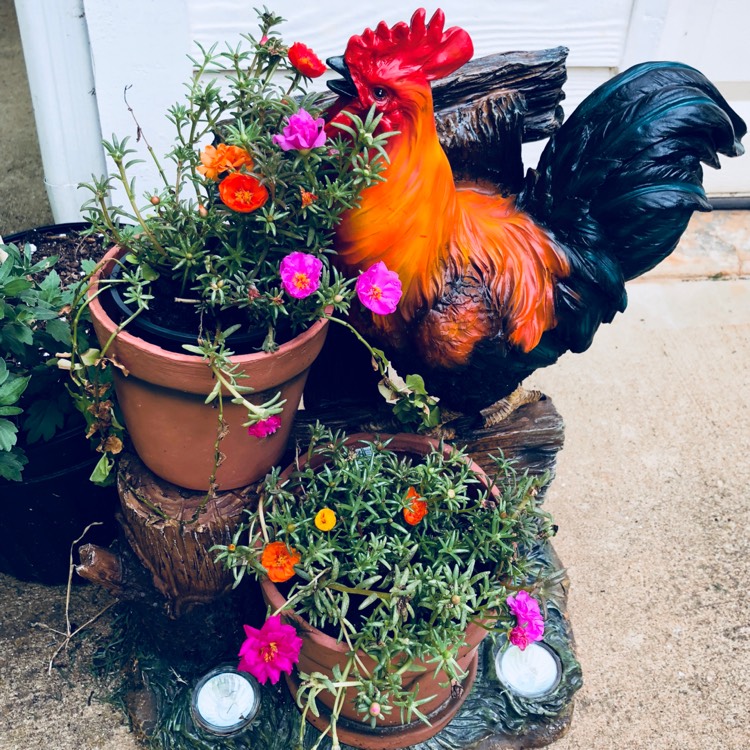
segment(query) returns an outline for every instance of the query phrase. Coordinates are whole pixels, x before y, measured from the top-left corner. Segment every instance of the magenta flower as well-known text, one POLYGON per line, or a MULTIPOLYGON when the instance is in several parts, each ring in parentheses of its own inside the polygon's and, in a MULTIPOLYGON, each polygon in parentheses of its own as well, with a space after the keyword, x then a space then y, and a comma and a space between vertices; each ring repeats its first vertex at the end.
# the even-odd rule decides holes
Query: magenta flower
POLYGON ((275 433, 281 425, 281 417, 278 415, 274 415, 266 419, 261 420, 252 425, 248 426, 248 435, 259 438, 265 438, 275 433))
POLYGON ((358 296, 363 305, 376 314, 383 315, 392 313, 396 310, 402 294, 402 287, 398 274, 388 269, 384 262, 380 261, 361 274, 357 280, 355 288, 358 296))
POLYGON ((530 638, 526 629, 520 625, 513 628, 510 633, 509 638, 510 642, 521 650, 523 651, 534 639, 530 638))
POLYGON ((288 294, 294 298, 301 299, 313 294, 320 287, 320 278, 323 265, 321 260, 310 254, 299 252, 293 252, 282 260, 280 266, 280 273, 283 287, 288 294))
POLYGON ((528 621, 537 619, 541 619, 540 607, 537 601, 524 590, 519 590, 515 596, 512 595, 507 597, 506 602, 511 612, 517 617, 519 621, 528 621))
POLYGON ((260 630, 244 624, 246 638, 239 651, 240 661, 237 670, 249 672, 263 685, 269 678, 272 685, 277 683, 282 673, 290 673, 298 660, 303 641, 297 634, 293 626, 282 623, 280 616, 276 615, 268 618, 260 630))
POLYGON ((306 110, 302 109, 288 118, 288 123, 281 134, 274 135, 272 139, 274 143, 280 146, 284 151, 297 150, 304 152, 324 145, 326 138, 323 118, 314 119, 306 110))
POLYGON ((538 602, 522 589, 514 596, 507 597, 506 602, 512 614, 516 616, 518 625, 511 632, 509 640, 523 650, 530 642, 542 640, 544 632, 544 622, 538 602))

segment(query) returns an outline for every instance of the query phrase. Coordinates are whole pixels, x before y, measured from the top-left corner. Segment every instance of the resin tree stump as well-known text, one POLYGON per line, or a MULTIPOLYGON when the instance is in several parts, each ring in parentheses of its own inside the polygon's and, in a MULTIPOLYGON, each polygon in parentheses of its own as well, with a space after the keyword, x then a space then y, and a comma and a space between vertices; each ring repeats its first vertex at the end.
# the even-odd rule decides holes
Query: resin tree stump
MULTIPOLYGON (((513 460, 515 469, 520 472, 527 471, 534 476, 548 472, 550 482, 554 476, 557 452, 564 446, 564 423, 551 400, 541 395, 541 400, 519 407, 497 426, 485 427, 473 419, 462 417, 446 426, 442 436, 453 445, 464 448, 474 461, 486 471, 491 472, 493 463, 489 456, 501 452, 508 459, 513 460)), ((299 445, 304 445, 309 433, 309 426, 319 421, 335 430, 340 429, 348 433, 365 432, 398 433, 404 428, 394 419, 387 406, 382 403, 362 405, 355 402, 299 411, 292 436, 299 445)))
MULTIPOLYGON (((184 489, 158 478, 134 455, 126 455, 120 462, 118 473, 118 490, 120 498, 119 520, 125 539, 140 564, 148 571, 155 595, 160 595, 169 614, 176 618, 195 605, 211 603, 231 588, 232 574, 214 561, 215 553, 209 551, 216 544, 228 544, 241 519, 243 511, 255 500, 254 485, 213 495, 184 489)), ((82 563, 76 570, 82 577, 102 585, 117 597, 123 599, 148 598, 147 586, 127 557, 114 551, 87 545, 80 550, 82 563)))

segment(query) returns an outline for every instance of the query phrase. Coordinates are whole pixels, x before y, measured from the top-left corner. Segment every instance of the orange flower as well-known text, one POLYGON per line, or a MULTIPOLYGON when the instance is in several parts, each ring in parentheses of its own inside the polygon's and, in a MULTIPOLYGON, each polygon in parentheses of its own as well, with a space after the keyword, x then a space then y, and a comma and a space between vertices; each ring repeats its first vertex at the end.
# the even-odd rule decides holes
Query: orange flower
POLYGON ((295 549, 287 546, 284 542, 276 541, 266 545, 263 551, 261 559, 261 564, 268 572, 268 577, 272 582, 277 583, 285 582, 295 575, 294 566, 301 561, 301 557, 295 549))
POLYGON ((253 162, 249 153, 242 148, 221 143, 216 147, 208 145, 202 150, 200 156, 202 165, 197 167, 197 171, 209 179, 217 180, 220 174, 227 171, 237 171, 244 166, 252 170, 253 162))
POLYGON ((317 200, 318 196, 306 190, 300 186, 302 208, 306 208, 317 200))
POLYGON ((249 175, 235 172, 229 175, 219 183, 219 193, 222 201, 231 209, 237 212, 248 213, 256 210, 265 204, 269 196, 267 189, 255 178, 249 175))
POLYGON ((410 487, 406 495, 405 499, 409 502, 409 506, 403 509, 404 519, 411 525, 417 525, 428 513, 427 504, 421 497, 414 487, 410 487))
POLYGON ((311 78, 315 78, 321 76, 326 70, 326 66, 310 48, 300 42, 295 42, 289 49, 288 53, 291 64, 304 76, 311 78))

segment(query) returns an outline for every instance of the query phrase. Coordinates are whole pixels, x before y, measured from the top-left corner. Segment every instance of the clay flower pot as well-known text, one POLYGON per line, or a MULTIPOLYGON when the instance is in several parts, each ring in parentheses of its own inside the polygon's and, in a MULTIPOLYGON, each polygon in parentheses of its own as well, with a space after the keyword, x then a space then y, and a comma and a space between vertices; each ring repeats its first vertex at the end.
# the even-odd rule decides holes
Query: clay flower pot
MULTIPOLYGON (((214 465, 214 447, 218 426, 216 409, 204 402, 214 385, 211 372, 201 357, 168 351, 124 330, 118 333, 106 352, 128 371, 127 377, 115 369, 115 389, 128 433, 140 458, 154 474, 177 485, 194 490, 207 490, 214 465)), ((217 471, 217 483, 222 490, 245 486, 263 477, 280 458, 285 450, 310 366, 322 348, 329 321, 321 319, 300 335, 279 347, 276 352, 239 355, 232 358, 248 377, 239 383, 256 389, 247 399, 259 404, 279 391, 286 400, 281 416, 281 425, 275 433, 264 438, 250 437, 242 423, 248 420, 245 408, 224 400, 224 417, 228 430, 219 447, 226 457, 217 471)), ((123 251, 114 247, 106 255, 89 288, 91 318, 101 346, 117 331, 117 326, 96 296, 100 278, 107 276, 123 251)))
MULTIPOLYGON (((373 750, 388 750, 407 747, 429 739, 446 726, 457 712, 471 690, 476 674, 479 645, 488 633, 487 629, 476 623, 470 623, 465 634, 464 645, 459 651, 457 662, 468 675, 459 686, 440 686, 440 682, 446 683, 445 675, 435 676, 434 666, 416 660, 415 667, 425 667, 424 671, 409 671, 402 674, 403 687, 410 690, 418 689, 419 699, 434 695, 430 701, 420 706, 420 710, 429 718, 430 726, 418 719, 403 725, 398 709, 385 716, 374 729, 362 722, 362 716, 355 708, 357 688, 349 688, 337 724, 338 737, 348 745, 373 750)), ((348 646, 317 629, 291 610, 283 610, 283 616, 286 621, 296 626, 303 642, 296 670, 304 673, 319 672, 332 677, 334 665, 343 667, 347 660, 348 646)), ((380 435, 378 439, 390 440, 389 449, 414 455, 425 455, 438 445, 436 441, 416 434, 380 435)), ((306 719, 322 732, 328 725, 335 698, 333 694, 323 691, 318 697, 322 709, 319 718, 309 712, 306 719)), ((261 588, 266 603, 274 611, 283 609, 287 603, 284 596, 274 583, 266 578, 261 580, 261 588)), ((354 447, 376 439, 375 435, 359 434, 348 437, 346 444, 354 447)), ((287 682, 292 693, 296 693, 299 683, 296 673, 287 676, 287 682)), ((375 661, 361 652, 360 657, 368 670, 375 666, 375 661)), ((473 471, 482 479, 486 473, 475 463, 467 458, 473 471)), ((309 464, 315 469, 326 461, 324 457, 316 455, 309 464)), ((293 472, 296 466, 289 466, 281 475, 282 482, 293 472)), ((443 450, 447 456, 453 449, 445 444, 443 450)), ((304 466, 308 461, 301 455, 299 465, 304 466)))
MULTIPOLYGON (((419 720, 402 725, 399 711, 395 710, 381 721, 375 729, 362 722, 362 716, 355 710, 356 688, 349 688, 337 725, 339 739, 351 746, 373 750, 394 750, 407 747, 429 739, 448 724, 468 696, 475 680, 479 645, 488 632, 478 624, 470 624, 466 632, 464 647, 460 650, 457 662, 468 675, 459 687, 441 687, 434 675, 434 667, 416 660, 415 666, 425 666, 425 672, 411 671, 403 674, 402 683, 405 688, 413 690, 418 687, 420 697, 435 696, 432 700, 419 707, 428 718, 430 726, 419 720)), ((348 649, 347 645, 313 627, 301 617, 288 610, 283 612, 283 619, 297 627, 303 643, 296 670, 308 673, 319 672, 332 678, 334 665, 343 667, 347 660, 348 649)), ((330 711, 333 707, 334 695, 324 691, 317 697, 325 707, 318 718, 309 712, 306 719, 322 732, 328 726, 330 711)), ((286 601, 276 585, 266 579, 260 583, 265 602, 274 611, 285 606, 286 601)), ((293 672, 285 678, 291 691, 295 695, 300 682, 293 672)), ((360 657, 368 669, 374 667, 375 661, 360 651, 360 657)))

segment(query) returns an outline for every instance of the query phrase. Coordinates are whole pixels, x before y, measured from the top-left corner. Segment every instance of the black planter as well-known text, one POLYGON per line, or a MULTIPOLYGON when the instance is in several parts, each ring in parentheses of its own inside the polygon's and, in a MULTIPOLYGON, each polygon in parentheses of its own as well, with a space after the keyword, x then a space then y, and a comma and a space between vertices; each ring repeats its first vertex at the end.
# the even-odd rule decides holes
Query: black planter
MULTIPOLYGON (((115 486, 102 488, 90 483, 89 477, 100 456, 91 449, 85 437, 85 425, 82 418, 72 420, 73 424, 48 441, 27 445, 20 441, 28 459, 21 482, 0 481, 0 571, 24 580, 50 584, 61 584, 67 582, 71 545, 91 522, 102 522, 101 526, 91 527, 83 541, 105 546, 112 542, 118 532, 114 514, 119 503, 115 486)), ((73 232, 87 228, 84 222, 43 227, 13 234, 4 238, 5 243, 43 242, 43 235, 73 232)))
MULTIPOLYGON (((184 354, 183 345, 196 345, 201 324, 200 315, 192 305, 182 304, 181 315, 168 326, 157 322, 151 310, 144 310, 126 326, 128 332, 164 349, 184 354)), ((128 305, 122 295, 123 285, 109 285, 101 296, 102 304, 111 318, 120 324, 132 316, 134 309, 128 305)), ((258 328, 249 330, 240 330, 232 334, 230 340, 230 348, 239 353, 249 353, 260 350, 267 332, 258 328)), ((241 325, 246 322, 240 310, 224 311, 221 321, 223 329, 236 323, 241 325)), ((121 265, 115 265, 110 275, 111 280, 117 280, 121 277, 122 269, 121 265)), ((208 318, 204 323, 204 327, 211 332, 216 325, 216 321, 208 318)), ((291 337, 290 333, 282 326, 278 335, 291 337)), ((160 301, 155 299, 151 306, 160 301)), ((167 299, 175 294, 167 294, 167 299)))
MULTIPOLYGON (((49 584, 64 584, 68 577, 71 545, 92 522, 101 522, 102 526, 93 526, 82 541, 108 546, 118 533, 115 513, 119 503, 115 486, 103 488, 90 483, 89 477, 99 457, 89 446, 82 426, 58 434, 49 441, 24 446, 29 461, 24 469, 22 482, 0 481, 0 571, 23 580, 49 584)), ((74 562, 78 563, 77 550, 74 554, 74 562)), ((81 582, 75 575, 74 581, 81 582)))

